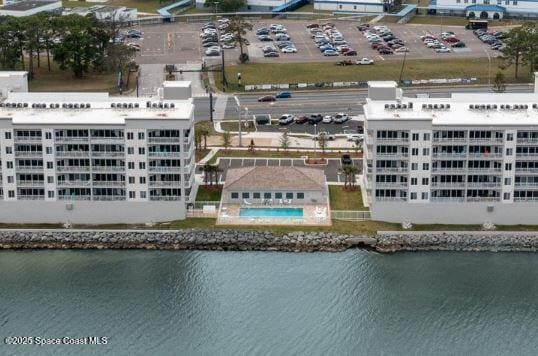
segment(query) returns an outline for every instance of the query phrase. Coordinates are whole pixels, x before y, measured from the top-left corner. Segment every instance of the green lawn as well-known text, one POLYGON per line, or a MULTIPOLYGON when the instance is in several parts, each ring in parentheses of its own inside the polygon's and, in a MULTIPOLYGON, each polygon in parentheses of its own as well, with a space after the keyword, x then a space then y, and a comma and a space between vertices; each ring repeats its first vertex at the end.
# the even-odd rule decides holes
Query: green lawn
POLYGON ((330 205, 332 210, 369 210, 363 206, 362 202, 362 198, 360 189, 357 185, 357 190, 353 191, 348 191, 344 189, 344 186, 336 185, 329 185, 330 205))
MULTIPOLYGON (((464 26, 468 23, 468 19, 464 17, 455 17, 433 16, 423 16, 417 15, 412 18, 407 24, 421 24, 434 25, 457 26, 464 26)), ((423 1, 419 6, 428 6, 426 5, 421 4, 428 1, 423 1)))
POLYGON ((95 3, 83 1, 76 1, 62 0, 62 5, 65 7, 89 7, 99 5, 124 6, 130 8, 137 8, 138 12, 147 13, 156 13, 158 9, 164 7, 168 4, 172 3, 172 1, 147 0, 110 0, 106 2, 102 3, 95 3))
POLYGON ((212 164, 216 163, 217 158, 237 157, 258 158, 300 158, 304 156, 315 157, 313 156, 328 158, 340 158, 342 153, 338 152, 332 152, 328 150, 323 154, 318 150, 317 152, 309 151, 284 150, 274 151, 254 150, 256 151, 240 150, 219 150, 213 157, 210 161, 211 165, 212 164))
POLYGON ((201 185, 198 187, 198 191, 196 197, 196 201, 220 201, 221 197, 222 190, 222 186, 209 186, 201 185))
MULTIPOLYGON (((322 82, 353 81, 382 80, 399 80, 402 64, 401 60, 391 59, 383 61, 378 61, 372 66, 336 66, 331 62, 285 63, 254 63, 238 65, 231 65, 226 68, 227 78, 236 78, 238 71, 242 74, 243 84, 311 83, 322 82)), ((468 59, 412 60, 406 60, 402 79, 416 79, 476 77, 483 83, 487 83, 488 69, 488 58, 474 58, 468 59)), ((519 82, 531 82, 531 76, 527 67, 521 67, 519 82)), ((492 81, 502 60, 493 58, 491 64, 491 75, 492 81)), ((514 82, 514 70, 512 66, 503 71, 508 82, 514 82)), ((233 81, 230 90, 243 90, 243 86, 239 89, 233 81)), ((221 84, 217 75, 215 84, 220 88, 221 84)))
MULTIPOLYGON (((237 132, 238 130, 238 122, 237 120, 235 121, 227 121, 221 122, 221 126, 222 130, 227 131, 237 132)), ((245 133, 256 131, 253 121, 242 121, 243 124, 242 128, 242 132, 245 133), (248 126, 245 126, 245 123, 248 123, 248 126)))

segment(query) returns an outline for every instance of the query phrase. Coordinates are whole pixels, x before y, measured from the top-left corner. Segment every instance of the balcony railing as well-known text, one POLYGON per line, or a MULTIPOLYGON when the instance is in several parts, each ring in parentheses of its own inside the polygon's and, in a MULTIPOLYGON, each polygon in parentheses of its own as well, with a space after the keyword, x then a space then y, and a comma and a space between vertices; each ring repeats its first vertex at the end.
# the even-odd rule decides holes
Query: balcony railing
POLYGON ((89 157, 90 154, 89 151, 56 151, 56 157, 89 157))
POLYGON ((171 157, 175 157, 179 158, 182 152, 148 152, 148 157, 153 158, 171 157))
POLYGON ((465 201, 466 200, 462 197, 431 197, 430 201, 432 202, 439 203, 461 203, 465 201))
POLYGON ((500 197, 467 197, 467 202, 487 202, 500 201, 500 197))
POLYGON ((181 185, 181 181, 150 181, 149 184, 150 187, 156 187, 173 186, 179 186, 181 185))
POLYGON ((515 170, 516 173, 538 173, 538 167, 534 168, 530 168, 516 167, 515 170))
POLYGON ((44 195, 18 195, 17 198, 19 200, 44 200, 44 195))
POLYGON ((538 138, 517 138, 516 143, 519 144, 537 144, 538 146, 538 138))
POLYGON ((149 172, 180 172, 182 171, 182 167, 149 167, 149 172))
POLYGON ((126 185, 126 182, 124 181, 93 181, 93 186, 113 186, 122 187, 126 185))
POLYGON ((376 173, 391 172, 399 172, 406 173, 410 170, 409 169, 408 167, 376 167, 376 170, 375 168, 376 173))
POLYGON ((437 143, 466 143, 468 139, 466 138, 451 138, 433 137, 432 142, 437 143))
POLYGON ((78 180, 74 180, 72 181, 58 181, 57 186, 60 187, 72 187, 89 186, 91 185, 91 181, 87 180, 88 181, 78 180))
POLYGON ((515 185, 515 187, 522 188, 529 188, 531 189, 538 188, 538 182, 516 182, 515 185))
POLYGON ((19 171, 41 171, 43 170, 43 166, 16 166, 16 170, 19 171))
POLYGON ((182 143, 182 138, 180 137, 148 137, 148 143, 174 143, 178 144, 182 143))
POLYGON ((59 172, 88 172, 90 171, 90 167, 88 166, 59 166, 55 169, 59 172))
POLYGON ((405 158, 409 157, 409 153, 405 153, 401 152, 402 153, 376 153, 376 157, 381 158, 405 158))
POLYGON ((14 141, 17 142, 28 142, 41 143, 42 141, 42 136, 16 136, 16 134, 14 137, 14 141))
POLYGON ((118 143, 126 141, 124 137, 93 137, 92 135, 91 140, 93 142, 106 142, 106 143, 110 142, 114 142, 118 143))
POLYGON ((122 195, 94 195, 93 198, 93 200, 98 201, 122 201, 126 200, 126 196, 122 195))
POLYGON ((15 151, 15 157, 42 157, 43 155, 43 151, 15 151))
POLYGON ((456 158, 464 159, 467 157, 467 153, 463 152, 464 153, 457 153, 439 152, 434 152, 433 155, 434 158, 456 158))
POLYGON ((44 181, 33 181, 17 180, 17 185, 20 186, 42 186, 44 185, 44 181))
POLYGON ((498 173, 502 172, 502 169, 500 168, 469 168, 467 169, 469 173, 498 173))
POLYGON ((150 200, 153 201, 176 201, 181 200, 181 196, 150 196, 150 200))
POLYGON ((59 195, 58 198, 58 200, 65 201, 87 201, 91 200, 91 195, 59 195))
POLYGON ((534 153, 526 153, 518 152, 520 153, 516 153, 516 157, 530 158, 534 159, 538 159, 538 152, 534 153))
POLYGON ((470 144, 475 143, 485 143, 487 144, 492 143, 501 144, 505 141, 504 140, 503 138, 469 138, 469 142, 470 144))
POLYGON ((532 203, 538 202, 538 197, 514 197, 514 201, 517 202, 534 202, 532 203))
POLYGON ((92 151, 91 156, 94 157, 123 157, 125 156, 125 152, 123 151, 92 151))
POLYGON ((437 173, 464 173, 468 170, 466 168, 462 167, 449 167, 451 168, 443 167, 432 167, 432 172, 437 173))
POLYGON ((99 166, 96 165, 92 166, 92 171, 101 172, 124 172, 125 170, 125 166, 99 166))
POLYGON ((85 136, 86 137, 55 137, 55 142, 89 142, 89 137, 85 136))
POLYGON ((397 188, 399 189, 408 187, 408 183, 398 182, 376 182, 375 184, 376 188, 397 188))
POLYGON ((396 138, 380 138, 378 137, 374 139, 376 142, 391 143, 403 143, 407 144, 409 142, 409 138, 400 138, 402 137, 396 138))
POLYGON ((469 152, 469 159, 482 158, 502 158, 502 153, 494 153, 496 152, 488 153, 483 153, 469 152))
POLYGON ((432 187, 439 188, 445 188, 449 189, 454 188, 454 189, 459 188, 461 188, 460 189, 465 187, 465 182, 432 182, 431 185, 432 187))

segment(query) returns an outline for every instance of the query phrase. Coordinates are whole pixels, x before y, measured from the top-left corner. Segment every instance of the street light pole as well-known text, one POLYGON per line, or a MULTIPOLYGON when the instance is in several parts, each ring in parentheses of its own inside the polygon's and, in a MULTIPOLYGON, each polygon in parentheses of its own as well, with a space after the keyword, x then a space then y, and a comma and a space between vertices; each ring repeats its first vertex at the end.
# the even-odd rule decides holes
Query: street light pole
POLYGON ((314 138, 314 158, 318 157, 317 156, 317 138, 318 140, 317 135, 317 124, 314 124, 315 133, 314 138))
POLYGON ((238 146, 241 147, 242 147, 242 128, 241 113, 241 109, 240 102, 237 96, 234 96, 237 106, 238 118, 238 146))

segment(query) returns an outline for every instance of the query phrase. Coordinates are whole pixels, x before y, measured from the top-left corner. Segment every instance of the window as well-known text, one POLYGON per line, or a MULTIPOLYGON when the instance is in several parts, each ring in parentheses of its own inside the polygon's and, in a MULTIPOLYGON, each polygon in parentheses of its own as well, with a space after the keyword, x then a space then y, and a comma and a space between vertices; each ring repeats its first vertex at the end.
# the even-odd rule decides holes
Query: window
POLYGON ((504 193, 503 195, 503 199, 505 200, 509 200, 510 198, 510 193, 504 193))
POLYGON ((261 197, 261 193, 259 192, 254 192, 253 195, 253 199, 260 199, 261 197))
POLYGON ((287 192, 285 196, 286 196, 286 199, 293 199, 293 193, 289 192, 287 192))
POLYGON ((510 163, 506 163, 505 166, 505 170, 508 171, 512 170, 512 164, 510 163))
POLYGON ((139 177, 139 180, 140 184, 146 184, 146 177, 139 177))
POLYGON ((264 199, 271 199, 271 193, 269 192, 265 192, 264 195, 264 199))
POLYGON ((237 192, 232 192, 231 195, 231 199, 238 199, 239 197, 239 193, 237 192))
POLYGON ((146 167, 146 163, 144 162, 139 162, 139 169, 145 169, 146 167))
POLYGON ((53 151, 52 147, 46 147, 46 154, 52 154, 53 152, 53 151))
POLYGON ((422 155, 425 156, 429 156, 430 154, 430 149, 428 148, 423 148, 423 152, 422 155))
POLYGON ((518 4, 517 0, 514 0, 513 3, 513 5, 517 5, 518 4))
POLYGON ((418 183, 418 182, 417 178, 411 178, 411 183, 409 184, 413 185, 417 185, 418 183))
POLYGON ((141 191, 140 194, 140 198, 145 199, 146 199, 147 195, 146 197, 146 193, 145 191, 141 191))
POLYGON ((53 169, 54 167, 54 162, 47 162, 47 169, 53 169))
POLYGON ((429 163, 423 163, 422 168, 424 170, 429 170, 429 163))
POLYGON ((282 194, 281 192, 277 192, 276 194, 275 192, 275 199, 282 199, 282 194))
POLYGON ((47 183, 54 183, 54 176, 47 176, 47 183))
POLYGON ((512 133, 508 133, 506 136, 506 140, 509 141, 513 141, 513 139, 514 137, 512 133))
POLYGON ((419 141, 419 134, 417 133, 413 133, 412 136, 412 141, 419 141))
POLYGON ((250 193, 248 192, 242 192, 242 198, 245 199, 249 199, 250 197, 250 193))
POLYGON ((14 182, 14 178, 15 177, 11 176, 6 177, 8 178, 8 183, 13 183, 14 182))
POLYGON ((11 139, 12 135, 11 137, 11 132, 5 132, 5 139, 7 140, 11 139))
POLYGON ((422 192, 421 196, 422 200, 427 200, 428 198, 428 192, 422 192))
POLYGON ((339 5, 339 9, 342 9, 342 5, 339 5))
POLYGON ((129 154, 134 154, 134 148, 132 147, 128 147, 127 152, 129 154))
POLYGON ((134 138, 134 134, 132 132, 128 132, 127 135, 127 140, 133 140, 134 138))
POLYGON ((7 155, 8 154, 12 154, 13 150, 12 151, 12 147, 8 146, 6 146, 5 150, 7 155))
POLYGON ((140 155, 145 155, 145 148, 143 147, 139 147, 139 151, 138 149, 140 155))
POLYGON ((304 199, 304 193, 300 192, 299 191, 296 195, 297 199, 304 199))
POLYGON ((504 181, 504 185, 511 185, 511 178, 505 178, 504 181))
POLYGON ((49 140, 52 139, 52 133, 50 132, 46 132, 45 134, 45 138, 49 140))
POLYGON ((134 162, 128 162, 128 169, 134 169, 135 167, 135 166, 134 162))
POLYGON ((487 5, 490 4, 490 0, 483 0, 483 3, 487 5))
POLYGON ((422 185, 428 185, 429 183, 429 178, 422 178, 422 185))
POLYGON ((15 191, 13 190, 9 190, 8 193, 8 197, 10 198, 14 198, 15 196, 15 191))
POLYGON ((415 192, 411 192, 410 195, 410 199, 412 200, 416 200, 417 198, 417 193, 415 192))
POLYGON ((9 169, 13 169, 13 163, 12 161, 8 161, 7 164, 7 168, 9 169))
POLYGON ((418 156, 418 148, 412 148, 412 156, 418 156))
POLYGON ((411 166, 411 170, 415 171, 418 170, 418 163, 412 163, 411 166))
POLYGON ((129 184, 134 184, 135 182, 135 177, 128 177, 128 180, 129 184))
POLYGON ((456 3, 460 3, 462 1, 460 0, 456 0, 456 3))
POLYGON ((354 7, 354 10, 358 9, 357 8, 356 4, 354 7))
POLYGON ((506 151, 506 155, 509 156, 513 155, 513 149, 511 148, 507 148, 506 151))
POLYGON ((130 199, 134 199, 136 196, 136 192, 134 191, 129 191, 129 197, 130 199))
POLYGON ((54 191, 48 191, 48 198, 54 198, 54 191))
POLYGON ((138 134, 138 138, 139 140, 143 140, 145 138, 145 134, 143 132, 139 132, 138 134))

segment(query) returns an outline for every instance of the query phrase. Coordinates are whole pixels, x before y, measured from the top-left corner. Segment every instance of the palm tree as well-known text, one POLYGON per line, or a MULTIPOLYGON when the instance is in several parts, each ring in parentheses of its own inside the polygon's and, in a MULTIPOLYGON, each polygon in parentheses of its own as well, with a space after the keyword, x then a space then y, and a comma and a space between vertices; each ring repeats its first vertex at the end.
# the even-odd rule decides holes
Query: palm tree
POLYGON ((195 130, 195 133, 194 138, 196 150, 201 150, 201 146, 202 138, 201 130, 195 130))
POLYGON ((208 163, 205 163, 201 168, 201 169, 204 174, 204 185, 208 185, 208 178, 210 177, 212 170, 212 165, 208 163))
POLYGON ((226 151, 231 145, 231 136, 229 132, 225 130, 222 136, 222 145, 226 151))
POLYGON ((207 147, 207 139, 210 133, 208 129, 204 128, 203 128, 199 130, 201 137, 203 139, 204 147, 202 148, 206 149, 207 147))
POLYGON ((246 63, 249 59, 248 54, 244 53, 243 49, 243 45, 247 43, 247 39, 243 37, 247 34, 247 30, 252 30, 253 25, 243 19, 245 18, 235 16, 230 22, 228 29, 229 32, 234 34, 235 40, 239 44, 240 48, 240 55, 239 59, 241 63, 246 63))
POLYGON ((358 170, 355 166, 351 165, 346 165, 341 168, 341 170, 344 175, 345 181, 344 188, 347 188, 349 183, 351 188, 354 189, 356 180, 355 175, 357 174, 358 170))

